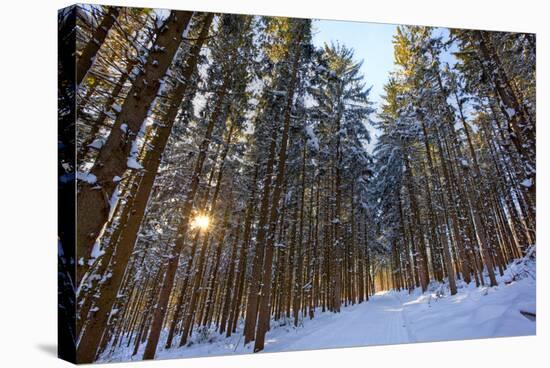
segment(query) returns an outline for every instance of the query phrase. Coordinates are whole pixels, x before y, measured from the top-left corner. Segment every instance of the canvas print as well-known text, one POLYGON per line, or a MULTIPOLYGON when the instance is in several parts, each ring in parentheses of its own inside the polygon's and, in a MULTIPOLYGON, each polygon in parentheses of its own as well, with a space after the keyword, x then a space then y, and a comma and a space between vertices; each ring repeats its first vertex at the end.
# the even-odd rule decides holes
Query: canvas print
POLYGON ((536 38, 534 34, 421 26, 107 6, 83 4, 61 9, 58 14, 59 95, 59 357, 77 363, 98 363, 455 340, 534 335, 536 331, 536 38))

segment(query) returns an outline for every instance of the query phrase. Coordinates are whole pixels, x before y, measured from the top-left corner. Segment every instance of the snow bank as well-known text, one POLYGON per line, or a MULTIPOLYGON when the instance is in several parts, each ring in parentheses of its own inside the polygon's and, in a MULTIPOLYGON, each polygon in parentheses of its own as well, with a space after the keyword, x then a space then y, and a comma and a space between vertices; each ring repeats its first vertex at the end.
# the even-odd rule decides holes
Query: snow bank
POLYGON ((87 172, 82 172, 78 171, 76 175, 77 180, 83 181, 89 184, 94 184, 97 182, 97 178, 94 174, 87 172))

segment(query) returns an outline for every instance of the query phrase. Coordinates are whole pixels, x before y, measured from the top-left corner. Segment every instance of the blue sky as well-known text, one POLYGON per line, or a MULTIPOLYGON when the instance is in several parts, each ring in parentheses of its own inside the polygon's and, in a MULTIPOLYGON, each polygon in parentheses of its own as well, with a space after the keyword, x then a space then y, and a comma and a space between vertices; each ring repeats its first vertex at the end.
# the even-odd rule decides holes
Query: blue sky
MULTIPOLYGON (((363 61, 362 72, 368 87, 372 87, 370 94, 370 99, 374 104, 373 108, 378 108, 382 100, 381 96, 384 92, 383 87, 387 81, 390 73, 394 68, 392 39, 398 26, 390 24, 344 21, 322 20, 314 20, 313 25, 313 41, 316 46, 321 47, 326 43, 339 42, 354 50, 354 56, 357 61, 363 61)), ((366 147, 371 154, 377 139, 376 129, 367 123, 367 129, 370 133, 371 141, 366 147)), ((370 119, 377 119, 374 114, 370 119)))
POLYGON ((317 20, 313 22, 313 41, 315 45, 320 47, 325 43, 335 42, 337 41, 349 47, 354 49, 355 59, 358 61, 363 60, 362 70, 367 86, 372 86, 370 97, 373 102, 378 106, 381 100, 380 95, 383 95, 383 86, 387 81, 389 74, 394 69, 393 54, 393 45, 392 40, 396 30, 397 25, 375 23, 344 21, 322 20, 317 20))

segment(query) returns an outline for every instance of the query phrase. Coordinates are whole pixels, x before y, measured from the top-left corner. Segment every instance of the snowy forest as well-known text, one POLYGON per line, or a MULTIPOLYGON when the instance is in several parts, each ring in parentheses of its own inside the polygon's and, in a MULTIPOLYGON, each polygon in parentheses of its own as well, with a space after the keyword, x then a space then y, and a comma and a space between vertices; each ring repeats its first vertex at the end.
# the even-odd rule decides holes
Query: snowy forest
POLYGON ((535 34, 398 26, 393 39, 394 68, 388 77, 380 104, 375 104, 358 55, 342 41, 318 46, 312 42, 315 21, 307 19, 84 5, 59 11, 59 119, 60 195, 76 196, 76 230, 60 232, 59 259, 63 305, 74 304, 75 320, 64 336, 74 345, 78 363, 151 359, 535 334, 536 185, 535 34))

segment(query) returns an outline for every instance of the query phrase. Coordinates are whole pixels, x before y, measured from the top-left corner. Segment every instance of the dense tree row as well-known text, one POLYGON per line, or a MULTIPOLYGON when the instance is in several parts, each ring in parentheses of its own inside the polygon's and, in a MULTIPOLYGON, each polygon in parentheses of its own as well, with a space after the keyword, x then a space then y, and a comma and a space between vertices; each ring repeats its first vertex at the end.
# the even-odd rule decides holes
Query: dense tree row
POLYGON ((374 176, 371 183, 373 210, 384 252, 391 254, 383 268, 390 270, 384 275, 390 287, 402 288, 419 286, 426 290, 430 281, 447 279, 451 294, 457 293, 457 279, 468 283, 473 279, 477 285, 486 284, 485 271, 490 285, 496 285, 495 270, 502 274, 508 262, 524 254, 528 246, 535 243, 535 74, 535 52, 533 35, 476 31, 454 30, 444 37, 440 31, 425 27, 400 27, 394 40, 396 69, 386 87, 385 103, 377 127, 381 133, 375 152, 374 176), (451 57, 449 50, 457 49, 451 57))
POLYGON ((323 310, 339 312, 342 305, 364 302, 377 289, 423 287, 447 277, 453 293, 457 278, 484 284, 484 269, 494 285, 494 274, 534 242, 534 138, 534 67, 513 59, 529 57, 534 64, 534 41, 529 36, 453 30, 450 41, 458 50, 458 62, 450 68, 440 60, 447 47, 429 28, 401 28, 395 40, 397 70, 386 88, 385 105, 375 124, 380 134, 372 159, 365 149, 370 138, 366 127, 373 112, 359 64, 354 60, 353 51, 340 44, 313 47, 310 20, 176 11, 165 12, 111 7, 78 7, 77 27, 78 139, 77 330, 78 362, 90 362, 126 347, 144 359, 153 359, 159 350, 188 345, 195 334, 214 330, 222 334, 243 333, 245 345, 254 341, 254 351, 262 351, 271 322, 299 324, 323 310))

